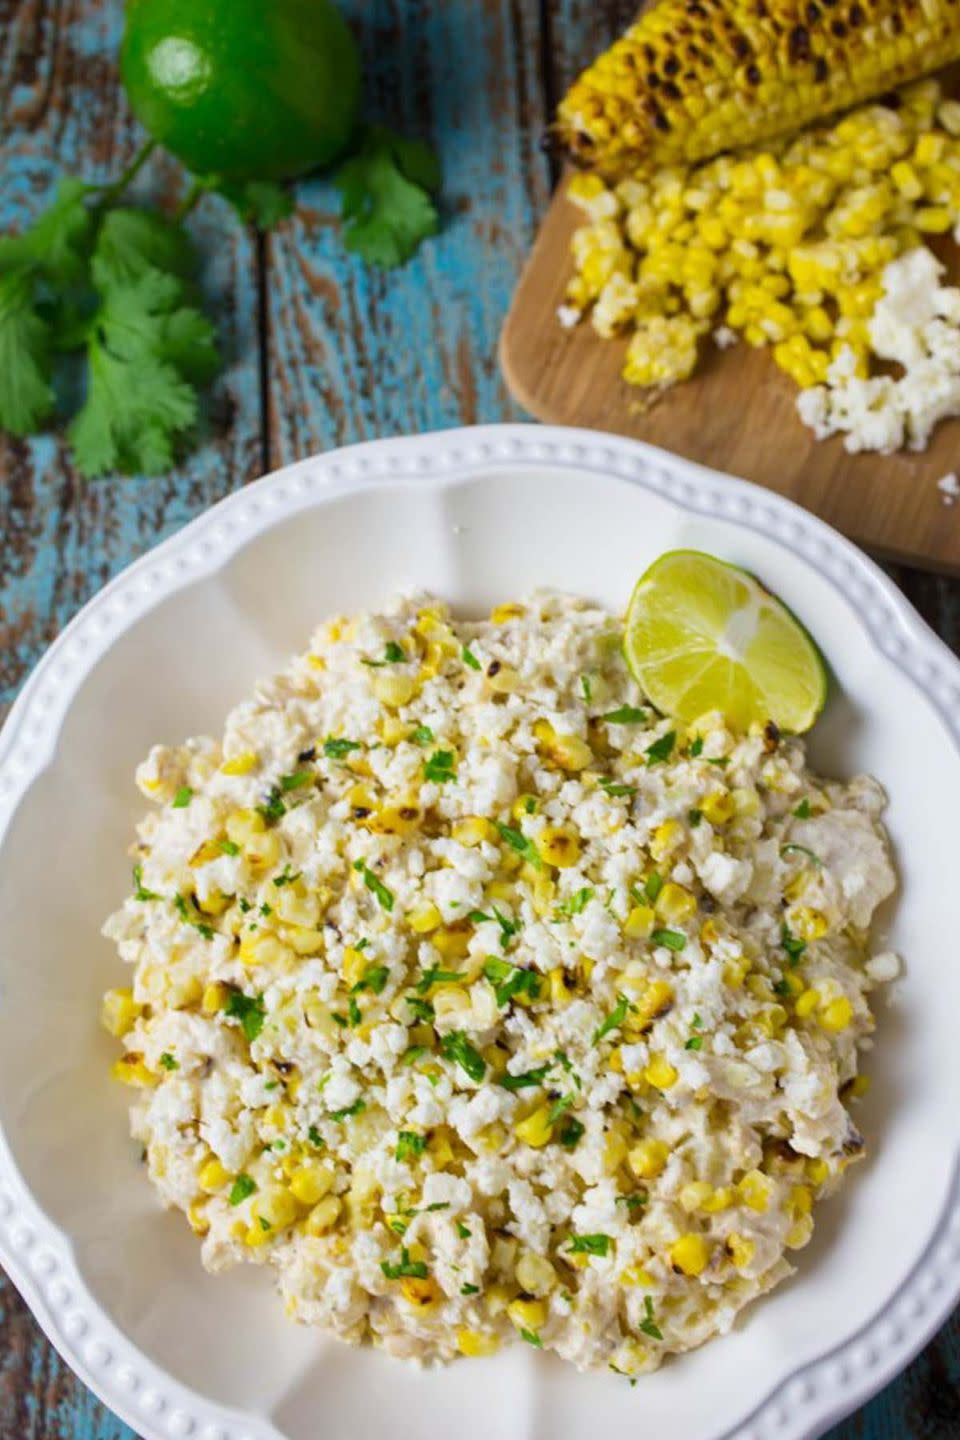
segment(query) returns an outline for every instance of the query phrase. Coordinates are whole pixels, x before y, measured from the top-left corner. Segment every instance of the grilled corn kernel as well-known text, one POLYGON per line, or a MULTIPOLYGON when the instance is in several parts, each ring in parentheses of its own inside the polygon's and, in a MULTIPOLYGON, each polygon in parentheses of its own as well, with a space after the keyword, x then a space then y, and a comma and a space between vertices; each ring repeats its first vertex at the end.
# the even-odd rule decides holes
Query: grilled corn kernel
POLYGON ((853 1007, 849 999, 845 995, 831 1000, 819 1017, 819 1022, 823 1028, 833 1033, 837 1033, 849 1027, 853 1018, 853 1007))
POLYGON ((311 956, 320 952, 324 944, 324 936, 323 931, 294 925, 284 928, 282 940, 297 954, 303 956, 311 956))
POLYGON ((753 1169, 745 1174, 737 1184, 736 1189, 742 1201, 750 1208, 759 1213, 765 1212, 768 1207, 773 1186, 769 1178, 760 1171, 753 1169))
POLYGON ((655 829, 649 843, 650 852, 655 861, 661 861, 674 852, 682 842, 684 837, 683 827, 678 820, 671 818, 660 823, 655 829))
POLYGON ((669 923, 682 923, 695 913, 698 904, 693 894, 682 886, 668 881, 662 888, 655 902, 655 912, 660 919, 669 923))
POLYGON ((654 1179, 662 1172, 666 1165, 669 1154, 669 1147, 665 1142, 655 1139, 641 1140, 628 1154, 628 1165, 638 1179, 654 1179))
POLYGON ((408 703, 416 692, 417 681, 411 676, 383 671, 377 671, 370 676, 370 687, 376 699, 389 708, 396 709, 408 703))
POLYGON ((555 1287, 557 1279, 555 1270, 549 1259, 526 1250, 516 1264, 515 1273, 517 1281, 523 1291, 532 1296, 541 1298, 547 1295, 555 1287))
POLYGON ((580 857, 580 843, 577 835, 568 828, 558 827, 545 827, 537 839, 537 846, 541 857, 545 863, 561 868, 567 868, 576 864, 580 857))
POLYGON ((261 1222, 271 1230, 276 1231, 284 1229, 293 1224, 297 1217, 297 1207, 293 1197, 287 1188, 277 1185, 273 1185, 259 1192, 251 1202, 250 1210, 252 1225, 262 1229, 261 1222))
POLYGON ((548 979, 549 997, 554 1006, 568 1004, 576 992, 576 983, 573 977, 563 969, 559 967, 549 972, 548 979))
POLYGON ((424 1278, 406 1276, 400 1279, 399 1288, 404 1298, 411 1307, 418 1311, 423 1312, 430 1310, 443 1298, 443 1293, 435 1279, 431 1275, 424 1278))
POLYGON ((457 1340, 458 1349, 464 1356, 472 1358, 489 1356, 495 1354, 500 1346, 500 1339, 494 1332, 480 1332, 464 1328, 458 1331, 457 1340))
POLYGON ((656 1283, 655 1277, 642 1266, 637 1265, 626 1268, 621 1274, 620 1283, 626 1286, 642 1286, 646 1288, 652 1288, 656 1283))
POLYGON ((552 1137, 553 1129, 549 1119, 551 1106, 544 1104, 527 1117, 514 1125, 514 1133, 522 1142, 535 1148, 539 1148, 547 1144, 552 1137))
POLYGON ((694 1181, 688 1183, 681 1188, 678 1196, 681 1207, 688 1213, 692 1213, 699 1209, 704 1209, 714 1194, 714 1187, 705 1181, 694 1181))
POLYGON ((542 1299, 526 1299, 518 1298, 510 1303, 507 1307, 507 1315, 518 1330, 524 1329, 536 1334, 546 1322, 548 1314, 547 1306, 542 1299))
POLYGON ((632 1010, 627 1013, 623 1027, 626 1032, 632 1034, 645 1032, 655 1020, 667 1012, 671 1007, 674 997, 673 987, 668 981, 656 980, 647 984, 637 997, 632 1010))
MULTIPOLYGON (((495 1122, 481 1129, 474 1137, 474 1144, 487 1153, 497 1153, 502 1147, 506 1139, 506 1132, 503 1126, 495 1122)), ((438 1160, 436 1168, 443 1168, 438 1160)))
POLYGON ((791 932, 797 937, 809 943, 821 938, 826 934, 829 927, 826 917, 819 911, 806 906, 791 906, 787 912, 786 919, 791 932))
POLYGON ((735 1266, 739 1269, 745 1269, 752 1260, 755 1252, 756 1246, 754 1241, 735 1232, 731 1232, 726 1238, 725 1245, 735 1266))
POLYGON ((565 770, 576 772, 587 768, 593 761, 594 757, 589 745, 579 736, 558 734, 550 722, 542 719, 534 723, 534 735, 546 758, 565 770))
POLYGON ((315 1206, 330 1191, 334 1177, 329 1167, 314 1163, 307 1163, 298 1167, 290 1177, 290 1189, 295 1199, 302 1205, 315 1206))
POLYGON ((702 1202, 701 1208, 704 1213, 711 1214, 719 1213, 731 1207, 736 1201, 736 1193, 732 1187, 723 1186, 715 1189, 711 1195, 702 1202))
POLYGON ((198 1182, 201 1190, 208 1194, 212 1194, 224 1188, 231 1180, 231 1174, 215 1156, 206 1162, 201 1168, 198 1175, 198 1182))
POLYGON ((613 1175, 627 1156, 628 1150, 628 1143, 621 1134, 614 1130, 609 1130, 604 1137, 603 1163, 604 1174, 613 1175))
POLYGON ((639 939, 648 938, 657 922, 654 910, 649 905, 637 905, 631 909, 624 924, 624 934, 630 938, 639 939))
POLYGON ((516 602, 507 602, 494 606, 489 617, 494 624, 501 625, 512 619, 521 618, 526 614, 526 607, 516 602))
POLYGON ((472 816, 455 822, 451 828, 451 837, 459 843, 469 847, 474 847, 486 842, 496 842, 498 838, 498 833, 493 823, 484 817, 472 816))
POLYGON ((729 822, 736 812, 735 802, 728 791, 715 791, 703 797, 698 806, 705 818, 714 826, 720 826, 729 822))
POLYGON ((819 991, 814 988, 807 988, 797 998, 795 1004, 795 1011, 798 1017, 806 1018, 813 1014, 819 1006, 822 998, 819 991))
POLYGON ((416 934, 427 934, 437 929, 442 923, 442 917, 438 908, 431 902, 423 902, 407 913, 406 919, 409 926, 416 934))
POLYGON ((138 1088, 153 1088, 159 1083, 159 1077, 151 1072, 144 1063, 143 1056, 137 1053, 129 1052, 116 1061, 113 1065, 111 1071, 113 1078, 124 1084, 138 1088))
POLYGON ((328 1194, 312 1209, 303 1222, 303 1229, 307 1234, 315 1237, 327 1233, 336 1223, 341 1214, 342 1206, 340 1199, 336 1196, 328 1194))
POLYGON ((662 1055, 653 1055, 643 1071, 643 1077, 646 1082, 655 1088, 662 1090, 670 1089, 676 1082, 678 1078, 678 1072, 670 1062, 662 1055))
POLYGON ((669 1259, 672 1267, 690 1277, 700 1276, 710 1261, 710 1247, 705 1237, 697 1233, 691 1232, 679 1237, 671 1246, 669 1252, 669 1259))
POLYGON ((256 935, 243 937, 238 955, 241 964, 250 967, 268 966, 283 969, 288 968, 293 958, 292 951, 275 936, 270 934, 256 935))
POLYGON ((119 1038, 130 1031, 142 1013, 143 1007, 134 1000, 132 990, 128 988, 115 988, 107 991, 103 998, 101 1009, 101 1023, 110 1034, 119 1038))
POLYGON ((221 773, 230 776, 242 776, 251 772, 258 765, 258 755, 252 751, 244 751, 224 762, 221 767, 221 773))
POLYGON ((826 1161, 818 1158, 811 1158, 806 1161, 806 1173, 812 1183, 817 1186, 823 1185, 830 1176, 830 1168, 826 1161))

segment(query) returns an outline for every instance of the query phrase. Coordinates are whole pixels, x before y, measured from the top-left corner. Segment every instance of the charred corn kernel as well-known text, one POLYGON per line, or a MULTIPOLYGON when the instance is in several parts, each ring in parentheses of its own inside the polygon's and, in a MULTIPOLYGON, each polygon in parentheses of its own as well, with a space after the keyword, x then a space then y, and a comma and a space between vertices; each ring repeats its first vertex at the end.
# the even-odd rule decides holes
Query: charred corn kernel
POLYGON ((684 836, 683 828, 678 820, 671 818, 660 823, 655 829, 649 843, 650 855, 657 861, 661 861, 676 850, 683 840, 684 836))
POLYGON ((142 1055, 132 1052, 124 1055, 113 1064, 111 1072, 113 1078, 124 1084, 138 1088, 151 1088, 157 1086, 160 1077, 154 1074, 147 1068, 142 1055))
POLYGON ((731 1232, 726 1238, 725 1246, 733 1262, 737 1269, 745 1269, 751 1262, 755 1253, 756 1246, 754 1241, 735 1232, 731 1232))
POLYGON ((764 1213, 768 1207, 773 1187, 770 1179, 759 1170, 753 1169, 745 1174, 737 1184, 736 1189, 739 1196, 743 1203, 758 1213, 764 1213))
POLYGON ((472 1008, 471 998, 467 991, 460 986, 448 985, 438 990, 434 996, 432 1001, 437 1019, 448 1019, 462 1016, 472 1008))
POLYGON ((201 1167, 198 1174, 198 1182, 201 1189, 208 1194, 212 1194, 224 1188, 232 1178, 231 1174, 215 1156, 204 1163, 201 1167))
POLYGON ((463 1328, 458 1331, 457 1342, 458 1348, 465 1357, 474 1358, 489 1356, 496 1354, 500 1347, 500 1339, 494 1332, 481 1332, 463 1328))
POLYGON ((242 848, 246 859, 251 868, 262 872, 272 869, 278 865, 281 857, 281 838, 272 830, 261 834, 253 834, 242 848))
POLYGON ((340 1199, 336 1196, 328 1194, 312 1209, 303 1222, 303 1229, 307 1234, 315 1237, 327 1233, 336 1223, 341 1214, 342 1206, 340 1199))
POLYGON ((199 1200, 191 1203, 186 1212, 188 1222, 192 1231, 202 1238, 209 1232, 210 1222, 207 1213, 207 1200, 199 1200))
POLYGON ((251 772, 258 765, 258 755, 252 751, 246 751, 240 753, 224 762, 221 767, 221 773, 230 776, 243 776, 251 772))
POLYGON ((444 960, 461 960, 466 956, 469 946, 472 930, 469 926, 444 926, 433 932, 431 942, 444 960))
POLYGON ((418 905, 406 914, 407 925, 417 934, 428 934, 437 929, 442 923, 442 917, 438 907, 431 902, 425 902, 418 905))
POLYGON ((606 1133, 604 1140, 603 1159, 603 1169, 605 1174, 614 1175, 628 1154, 628 1144, 622 1135, 616 1131, 611 1130, 606 1133))
POLYGON ((495 843, 498 838, 498 833, 493 823, 484 817, 472 816, 455 822, 451 828, 451 837, 459 843, 469 847, 474 847, 486 842, 495 843))
POLYGON ((645 905, 638 905, 631 908, 624 925, 624 934, 630 938, 637 939, 648 938, 656 924, 656 916, 652 907, 645 905))
POLYGON ((374 671, 370 677, 370 687, 376 699, 389 708, 396 709, 408 703, 416 692, 417 684, 413 676, 385 671, 374 671))
POLYGON ((558 868, 567 868, 576 864, 580 857, 580 844, 578 836, 569 828, 548 826, 541 831, 537 838, 537 847, 543 861, 558 868))
POLYGON ((540 1298, 548 1294, 555 1287, 557 1278, 555 1270, 549 1259, 529 1251, 522 1254, 517 1263, 515 1271, 516 1279, 522 1290, 533 1297, 540 1298))
POLYGON ((208 840, 201 844, 191 857, 189 863, 192 868, 198 868, 220 857, 223 853, 219 844, 213 840, 208 840))
POLYGON ((143 1007, 135 1001, 131 989, 125 987, 108 990, 104 995, 101 1008, 101 1024, 112 1035, 119 1038, 130 1031, 142 1013, 143 1007))
POLYGON ((819 1018, 819 1022, 823 1028, 833 1033, 838 1033, 849 1027, 853 1019, 853 1007, 849 999, 845 995, 829 1001, 819 1018))
POLYGON ((813 1014, 820 1006, 822 997, 816 988, 808 988, 799 995, 795 1003, 795 1011, 798 1017, 806 1018, 813 1014))
POLYGON ((791 997, 797 997, 803 992, 805 985, 801 976, 791 969, 785 972, 780 983, 781 986, 785 986, 787 991, 791 997))
POLYGON ((548 984, 550 1000, 555 1006, 569 1003, 576 993, 576 983, 574 979, 567 971, 559 967, 549 972, 548 979, 548 984))
POLYGON ((211 917, 217 917, 224 913, 232 901, 232 897, 225 896, 219 889, 212 889, 207 896, 201 899, 198 895, 196 902, 198 910, 211 917))
POLYGON ((678 1072, 665 1056, 658 1054, 652 1056, 643 1071, 643 1078, 650 1085, 659 1090, 665 1090, 671 1088, 676 1082, 678 1078, 678 1072))
POLYGON ((621 1273, 620 1280, 622 1285, 629 1286, 642 1286, 646 1288, 652 1288, 656 1283, 654 1276, 642 1266, 636 1265, 627 1268, 621 1273))
POLYGON ((351 946, 346 946, 344 952, 341 967, 341 974, 346 985, 351 988, 360 982, 369 963, 364 953, 351 946))
POLYGON ((416 1310, 423 1312, 433 1308, 444 1295, 434 1277, 430 1276, 424 1278, 405 1276, 400 1279, 399 1288, 406 1302, 416 1310))
POLYGON ((445 1126, 438 1126, 433 1131, 428 1142, 428 1151, 434 1161, 435 1167, 439 1170, 445 1169, 452 1163, 454 1156, 452 1141, 452 1132, 445 1126))
POLYGON ((525 606, 516 602, 507 602, 495 606, 491 612, 490 618, 493 623, 499 625, 504 624, 513 619, 522 618, 526 612, 525 606))
POLYGON ((408 838, 418 831, 423 821, 424 813, 417 804, 408 803, 404 804, 383 806, 378 809, 371 823, 371 828, 380 834, 391 835, 408 838))
POLYGON ((731 793, 722 790, 709 793, 700 800, 698 807, 702 812, 704 816, 712 825, 719 826, 729 822, 735 813, 735 806, 731 793))
POLYGON ((260 814, 253 810, 239 810, 231 813, 226 819, 225 828, 229 840, 243 849, 251 839, 262 835, 266 828, 265 822, 260 814))
POLYGON ((517 691, 520 685, 520 675, 513 667, 503 665, 498 661, 492 661, 485 671, 485 680, 490 690, 497 694, 509 694, 517 691))
POLYGON ((536 1334, 546 1322, 548 1313, 547 1307, 542 1299, 524 1299, 518 1298, 510 1303, 507 1307, 507 1315, 518 1330, 524 1329, 536 1334))
POLYGON ((666 1165, 669 1154, 669 1147, 665 1142, 655 1139, 644 1139, 631 1149, 628 1155, 628 1165, 638 1179, 654 1179, 662 1172, 666 1165))
POLYGON ((673 1003, 674 993, 672 985, 665 980, 656 980, 647 984, 637 996, 632 1009, 625 1018, 623 1028, 629 1033, 643 1033, 660 1016, 666 1013, 673 1003))
POLYGON ((306 1163, 296 1168, 290 1178, 290 1190, 296 1200, 303 1205, 314 1206, 330 1191, 334 1177, 329 1167, 314 1163, 306 1163))
POLYGON ((293 958, 292 951, 275 936, 270 934, 256 934, 252 936, 245 936, 240 945, 238 956, 241 964, 250 967, 275 967, 279 969, 287 968, 293 958))
POLYGON ((818 1158, 809 1158, 806 1162, 806 1173, 812 1183, 818 1187, 824 1184, 830 1175, 830 1168, 826 1161, 818 1158))
POLYGON ((524 1143, 538 1149, 547 1144, 552 1137, 553 1127, 549 1119, 551 1106, 543 1105, 513 1127, 515 1136, 524 1143))
POLYGON ((694 1181, 688 1183, 681 1188, 678 1195, 681 1207, 688 1213, 692 1213, 699 1209, 704 1209, 714 1194, 714 1187, 706 1181, 694 1181))
POLYGON ((697 1233, 691 1232, 680 1236, 669 1248, 669 1258, 672 1268, 690 1277, 699 1276, 706 1268, 710 1259, 710 1247, 705 1237, 697 1233))
POLYGON ((820 911, 807 906, 790 906, 786 917, 789 928, 795 936, 809 943, 821 938, 826 934, 829 927, 827 919, 820 911))
POLYGON ((697 901, 693 894, 684 887, 673 882, 666 882, 658 895, 654 906, 656 914, 660 919, 670 923, 681 923, 694 914, 697 908, 697 901))

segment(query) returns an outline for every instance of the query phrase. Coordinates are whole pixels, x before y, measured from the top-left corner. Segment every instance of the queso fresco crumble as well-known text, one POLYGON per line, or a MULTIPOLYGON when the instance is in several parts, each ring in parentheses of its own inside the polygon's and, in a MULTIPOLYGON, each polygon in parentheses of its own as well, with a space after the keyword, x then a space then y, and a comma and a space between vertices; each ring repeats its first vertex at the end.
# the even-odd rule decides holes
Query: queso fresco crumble
POLYGON ((401 1357, 430 1360, 489 1354, 513 1338, 585 1366, 637 1375, 729 1328, 739 1309, 792 1272, 787 1255, 810 1240, 813 1208, 864 1150, 847 1105, 858 1094, 857 1053, 871 1032, 870 987, 897 974, 897 957, 872 951, 868 931, 874 909, 895 887, 880 817, 884 796, 871 778, 830 783, 806 769, 803 744, 767 730, 735 738, 716 712, 685 728, 657 714, 627 674, 617 619, 577 598, 539 593, 478 623, 460 623, 432 596, 399 599, 385 612, 324 624, 309 649, 229 716, 224 737, 153 749, 136 776, 153 807, 139 827, 133 893, 105 926, 135 978, 105 997, 104 1021, 125 1047, 114 1073, 136 1089, 131 1123, 164 1203, 185 1211, 212 1272, 246 1261, 271 1265, 289 1314, 351 1342, 370 1341, 401 1357))

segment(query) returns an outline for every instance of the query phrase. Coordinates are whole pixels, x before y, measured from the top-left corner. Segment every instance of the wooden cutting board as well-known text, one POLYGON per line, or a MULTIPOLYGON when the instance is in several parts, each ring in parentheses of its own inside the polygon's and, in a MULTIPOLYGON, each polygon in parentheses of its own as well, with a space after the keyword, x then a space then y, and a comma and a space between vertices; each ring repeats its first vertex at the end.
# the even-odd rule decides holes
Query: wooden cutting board
MULTIPOLYGON (((880 557, 960 575, 960 503, 947 507, 936 481, 949 471, 960 471, 960 420, 941 424, 926 453, 848 455, 839 437, 817 442, 795 413, 796 386, 774 364, 769 354, 740 343, 724 352, 708 346, 697 374, 644 411, 642 392, 620 379, 626 340, 600 340, 587 321, 567 331, 555 319, 570 272, 569 245, 572 232, 585 218, 566 197, 563 182, 554 198, 517 287, 500 339, 500 360, 508 385, 520 404, 542 421, 596 428, 638 438, 714 468, 743 477, 789 496, 880 557)), ((951 246, 953 279, 960 275, 960 260, 951 246)))

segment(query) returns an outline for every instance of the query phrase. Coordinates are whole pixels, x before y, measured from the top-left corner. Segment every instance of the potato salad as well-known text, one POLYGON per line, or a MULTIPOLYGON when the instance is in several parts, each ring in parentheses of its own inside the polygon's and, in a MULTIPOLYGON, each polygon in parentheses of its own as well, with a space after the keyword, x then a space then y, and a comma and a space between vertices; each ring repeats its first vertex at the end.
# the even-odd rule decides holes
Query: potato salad
POLYGON ((896 885, 880 816, 885 796, 872 778, 828 781, 807 769, 803 744, 768 725, 736 736, 714 712, 686 727, 656 712, 626 670, 620 620, 581 598, 542 592, 466 624, 430 595, 404 596, 379 613, 329 620, 304 652, 228 716, 224 736, 153 748, 136 775, 151 808, 137 829, 133 892, 105 926, 133 980, 104 997, 104 1021, 123 1046, 114 1073, 132 1089, 132 1129, 162 1202, 185 1213, 211 1272, 247 1262, 271 1267, 288 1314, 335 1336, 424 1362, 489 1355, 513 1341, 632 1378, 728 1329, 745 1304, 783 1280, 812 1234, 814 1208, 865 1150, 849 1108, 863 1088, 857 1056, 873 1031, 869 991, 897 975, 899 960, 871 944, 871 916, 896 885))

